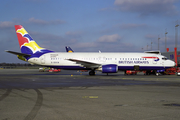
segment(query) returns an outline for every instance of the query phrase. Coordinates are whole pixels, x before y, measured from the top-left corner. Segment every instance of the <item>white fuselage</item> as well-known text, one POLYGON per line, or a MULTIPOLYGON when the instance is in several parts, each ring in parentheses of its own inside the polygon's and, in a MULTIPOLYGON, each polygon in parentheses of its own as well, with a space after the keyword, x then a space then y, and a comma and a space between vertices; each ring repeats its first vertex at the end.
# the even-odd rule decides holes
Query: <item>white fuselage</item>
POLYGON ((158 54, 142 53, 77 53, 79 52, 74 53, 54 52, 50 52, 52 53, 48 53, 44 54, 38 58, 37 57, 31 58, 27 61, 34 64, 36 64, 41 65, 49 67, 52 67, 64 69, 76 69, 87 68, 91 69, 95 68, 97 69, 103 65, 114 64, 118 66, 118 70, 129 70, 134 69, 135 65, 136 67, 137 65, 140 70, 144 70, 148 69, 148 70, 168 68, 172 67, 176 64, 174 62, 170 60, 165 60, 167 59, 163 56, 158 54), (73 59, 81 61, 86 61, 84 62, 92 63, 92 65, 86 66, 78 62, 71 61, 68 59, 73 59))

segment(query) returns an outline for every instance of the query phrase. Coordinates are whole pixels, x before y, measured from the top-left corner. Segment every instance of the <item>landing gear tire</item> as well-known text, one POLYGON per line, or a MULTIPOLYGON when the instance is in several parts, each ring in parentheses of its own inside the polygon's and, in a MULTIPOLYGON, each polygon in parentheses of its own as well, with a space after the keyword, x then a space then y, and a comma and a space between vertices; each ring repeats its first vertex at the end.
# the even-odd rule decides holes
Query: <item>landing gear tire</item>
POLYGON ((127 71, 124 71, 124 75, 127 75, 126 72, 127 71))
POLYGON ((150 72, 148 71, 146 71, 145 75, 150 75, 150 72))
POLYGON ((95 70, 94 72, 93 70, 89 72, 90 77, 91 76, 94 76, 95 74, 95 70))
POLYGON ((159 76, 160 74, 161 73, 157 73, 156 71, 156 76, 159 76))

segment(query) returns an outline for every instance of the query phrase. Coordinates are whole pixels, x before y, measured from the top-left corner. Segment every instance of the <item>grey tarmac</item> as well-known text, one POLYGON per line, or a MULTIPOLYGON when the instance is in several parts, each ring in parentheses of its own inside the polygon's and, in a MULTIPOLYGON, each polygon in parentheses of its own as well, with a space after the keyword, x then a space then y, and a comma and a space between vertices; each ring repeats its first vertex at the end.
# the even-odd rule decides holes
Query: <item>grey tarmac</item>
POLYGON ((137 75, 130 75, 124 76, 122 72, 107 75, 97 72, 95 76, 89 76, 87 72, 67 71, 62 70, 60 73, 39 72, 35 69, 0 69, 0 120, 74 120, 144 120, 180 120, 180 76, 171 75, 153 76, 154 75, 144 76, 142 72, 137 75))

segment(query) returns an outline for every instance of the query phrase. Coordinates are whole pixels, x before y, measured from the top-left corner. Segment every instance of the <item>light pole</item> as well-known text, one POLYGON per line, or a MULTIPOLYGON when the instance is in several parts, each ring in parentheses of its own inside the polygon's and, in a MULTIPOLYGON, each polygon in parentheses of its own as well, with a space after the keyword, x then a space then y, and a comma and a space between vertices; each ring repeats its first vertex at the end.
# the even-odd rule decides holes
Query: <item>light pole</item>
POLYGON ((151 52, 152 50, 152 43, 153 43, 151 39, 151 52))
POLYGON ((177 23, 175 26, 175 32, 176 30, 175 35, 175 46, 177 49, 178 39, 178 28, 179 24, 177 23))
POLYGON ((158 34, 158 36, 158 51, 159 49, 159 41, 160 39, 158 34))
POLYGON ((143 48, 142 46, 142 50, 143 52, 143 48))
POLYGON ((166 28, 165 33, 165 52, 167 48, 166 42, 167 40, 166 36, 168 33, 166 28))

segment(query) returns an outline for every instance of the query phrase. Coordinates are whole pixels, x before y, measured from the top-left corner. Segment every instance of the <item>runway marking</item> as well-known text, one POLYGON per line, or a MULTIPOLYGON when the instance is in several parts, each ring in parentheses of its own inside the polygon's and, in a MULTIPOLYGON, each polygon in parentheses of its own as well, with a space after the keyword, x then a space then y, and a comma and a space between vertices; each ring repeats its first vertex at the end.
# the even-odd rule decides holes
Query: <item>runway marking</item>
POLYGON ((81 98, 90 98, 91 99, 98 98, 98 96, 84 96, 81 98))

